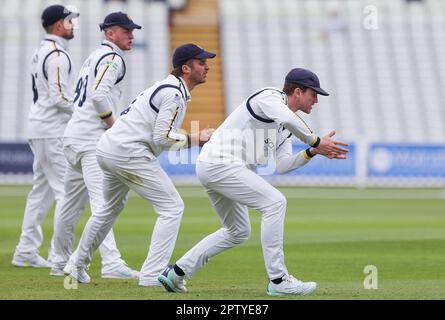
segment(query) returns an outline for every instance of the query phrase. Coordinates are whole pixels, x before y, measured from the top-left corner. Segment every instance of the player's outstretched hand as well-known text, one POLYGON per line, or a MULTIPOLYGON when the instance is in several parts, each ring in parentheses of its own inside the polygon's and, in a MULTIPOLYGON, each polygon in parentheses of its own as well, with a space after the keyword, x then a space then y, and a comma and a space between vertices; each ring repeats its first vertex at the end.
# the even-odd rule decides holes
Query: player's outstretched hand
POLYGON ((342 155, 331 153, 333 154, 326 155, 326 157, 328 157, 330 159, 344 159, 348 158, 344 155, 342 155))
POLYGON ((332 138, 336 133, 334 129, 327 134, 323 137, 321 139, 320 143, 317 148, 318 153, 327 157, 331 159, 346 159, 346 155, 350 150, 342 147, 347 147, 348 145, 346 142, 338 140, 332 138))
POLYGON ((199 133, 199 145, 202 146, 207 142, 209 141, 212 135, 215 130, 214 128, 208 128, 201 130, 199 133))

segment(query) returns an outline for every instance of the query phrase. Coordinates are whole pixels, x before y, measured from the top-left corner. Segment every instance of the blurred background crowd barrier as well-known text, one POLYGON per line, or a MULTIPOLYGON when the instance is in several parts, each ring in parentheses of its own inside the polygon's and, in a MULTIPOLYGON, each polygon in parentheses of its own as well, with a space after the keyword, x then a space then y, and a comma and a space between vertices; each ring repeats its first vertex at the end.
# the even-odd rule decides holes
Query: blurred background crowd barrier
MULTIPOLYGON (((282 88, 284 77, 291 68, 302 67, 313 70, 319 77, 323 87, 332 95, 320 98, 311 115, 301 115, 314 131, 323 134, 335 128, 338 137, 351 143, 351 152, 347 161, 332 161, 316 157, 307 167, 283 176, 269 175, 264 177, 277 184, 296 185, 445 187, 445 0, 408 1, 404 0, 183 0, 158 1, 130 0, 125 1, 81 0, 66 1, 0 0, 1 9, 0 16, 0 183, 31 182, 32 156, 26 141, 27 115, 31 101, 30 57, 43 36, 40 20, 41 11, 50 4, 59 3, 77 8, 80 14, 74 40, 69 43, 75 72, 79 69, 82 62, 103 38, 98 26, 108 12, 121 10, 128 13, 144 29, 135 31, 134 49, 126 55, 127 74, 123 88, 123 106, 127 105, 139 92, 169 74, 172 49, 181 43, 193 42, 218 53, 217 59, 212 60, 208 83, 195 89, 183 127, 189 131, 191 121, 199 121, 199 127, 216 126, 250 94, 261 87, 270 86, 282 88)), ((177 183, 196 184, 193 161, 199 150, 187 150, 188 163, 176 164, 168 161, 168 153, 161 156, 162 165, 177 183)), ((295 141, 295 150, 305 147, 295 141)))

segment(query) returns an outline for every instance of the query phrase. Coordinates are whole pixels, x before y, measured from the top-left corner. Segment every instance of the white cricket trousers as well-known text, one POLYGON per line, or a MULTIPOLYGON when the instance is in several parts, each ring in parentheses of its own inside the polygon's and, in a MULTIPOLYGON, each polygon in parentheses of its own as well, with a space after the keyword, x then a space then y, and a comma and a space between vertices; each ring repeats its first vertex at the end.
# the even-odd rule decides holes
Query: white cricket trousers
MULTIPOLYGON (((75 228, 83 213, 86 202, 89 198, 92 215, 102 209, 103 203, 103 198, 102 183, 103 175, 96 159, 95 150, 90 150, 82 151, 83 147, 82 145, 69 144, 64 146, 64 152, 68 163, 65 178, 65 196, 62 208, 56 222, 54 238, 54 268, 63 269, 67 263, 70 257, 75 238, 75 228)), ((116 245, 115 238, 112 230, 108 233, 99 249, 102 260, 102 273, 107 273, 111 272, 125 264, 116 245)))
POLYGON ((197 162, 196 169, 197 175, 209 196, 211 202, 221 220, 224 227, 209 235, 203 239, 190 250, 181 258, 176 263, 189 277, 208 262, 210 258, 228 249, 240 244, 249 238, 251 230, 248 212, 248 208, 256 209, 261 212, 261 240, 264 260, 269 279, 276 279, 288 274, 284 261, 283 244, 284 223, 286 208, 286 199, 283 194, 254 172, 242 165, 234 164, 214 164, 203 162, 197 162))
MULTIPOLYGON (((64 189, 63 184, 66 165, 66 160, 62 150, 63 148, 62 138, 48 138, 44 139, 29 139, 29 145, 34 155, 33 166, 33 186, 27 198, 19 243, 16 248, 14 256, 30 259, 39 254, 39 248, 43 241, 43 235, 41 225, 48 213, 54 200, 56 201, 55 216, 57 216, 60 210, 64 195, 64 189)), ((53 239, 52 238, 48 258, 48 260, 52 260, 53 239)))
POLYGON ((157 159, 151 159, 144 157, 132 158, 128 161, 124 161, 102 157, 97 155, 98 162, 104 173, 103 186, 105 203, 103 208, 92 215, 87 223, 79 244, 77 255, 77 260, 73 263, 78 267, 84 268, 91 260, 94 252, 112 226, 124 207, 129 189, 133 190, 139 195, 150 202, 158 216, 153 231, 147 257, 140 272, 140 281, 148 285, 158 285, 157 278, 167 266, 171 257, 177 237, 184 208, 184 203, 169 177, 162 169, 157 159))

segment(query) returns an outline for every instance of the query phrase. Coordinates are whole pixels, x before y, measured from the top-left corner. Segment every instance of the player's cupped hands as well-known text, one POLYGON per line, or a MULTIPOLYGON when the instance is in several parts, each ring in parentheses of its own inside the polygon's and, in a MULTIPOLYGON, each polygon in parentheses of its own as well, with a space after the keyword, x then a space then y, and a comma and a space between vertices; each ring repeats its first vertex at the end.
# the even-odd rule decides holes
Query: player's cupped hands
POLYGON ((214 128, 207 128, 197 132, 195 132, 190 135, 191 139, 191 144, 193 145, 197 145, 202 146, 207 142, 209 141, 212 135, 215 130, 214 128))
POLYGON ((215 130, 214 128, 208 128, 201 130, 199 133, 199 145, 201 146, 205 144, 205 143, 209 141, 212 135, 215 130))
POLYGON ((339 140, 333 139, 333 136, 337 133, 333 130, 329 132, 329 133, 322 137, 320 143, 316 149, 318 154, 328 157, 330 159, 346 159, 346 154, 350 151, 344 147, 349 146, 346 142, 339 140))

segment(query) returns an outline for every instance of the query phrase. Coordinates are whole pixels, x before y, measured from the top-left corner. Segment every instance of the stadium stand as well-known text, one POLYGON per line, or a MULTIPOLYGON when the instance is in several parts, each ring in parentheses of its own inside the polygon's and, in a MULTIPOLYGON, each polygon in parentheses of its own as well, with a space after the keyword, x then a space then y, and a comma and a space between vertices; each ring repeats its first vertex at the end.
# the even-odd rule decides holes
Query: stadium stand
MULTIPOLYGON (((208 79, 205 85, 198 87, 192 92, 192 100, 188 108, 183 124, 185 130, 190 131, 192 121, 199 121, 199 127, 202 129, 206 127, 217 127, 224 119, 225 113, 224 111, 223 78, 221 67, 221 57, 218 17, 218 0, 189 0, 187 5, 183 10, 172 13, 170 29, 171 49, 172 53, 176 47, 185 43, 195 43, 212 52, 216 52, 217 56, 209 62, 210 69, 208 79)), ((199 130, 194 127, 193 130, 199 130)))
MULTIPOLYGON (((332 93, 330 98, 322 98, 308 121, 319 132, 338 127, 338 134, 347 139, 355 140, 362 137, 372 141, 442 142, 445 137, 444 117, 445 89, 445 47, 442 34, 445 24, 445 4, 439 0, 431 0, 420 2, 392 1, 324 0, 284 0, 278 1, 256 0, 220 0, 218 17, 218 1, 191 0, 185 9, 173 14, 170 26, 168 2, 133 0, 126 3, 76 0, 68 2, 82 12, 77 35, 70 46, 74 64, 78 69, 82 61, 100 40, 102 36, 97 27, 98 22, 108 11, 125 10, 145 27, 135 34, 135 47, 128 60, 128 77, 123 95, 126 103, 140 91, 169 72, 170 50, 181 42, 193 40, 219 53, 221 45, 222 67, 219 60, 213 65, 212 76, 206 90, 201 88, 187 121, 199 119, 209 125, 217 125, 229 113, 250 93, 260 87, 270 85, 281 87, 283 75, 294 66, 306 67, 317 72, 323 84, 332 93), (378 30, 367 30, 363 25, 365 6, 375 6, 378 10, 378 30), (329 23, 334 14, 337 20, 329 23)), ((1 14, 0 47, 0 140, 5 141, 24 141, 26 136, 26 116, 31 98, 28 60, 43 34, 37 13, 52 1, 24 1, 4 0, 1 14)))
POLYGON ((124 105, 128 104, 138 93, 148 87, 155 81, 164 77, 170 70, 169 8, 167 3, 158 1, 148 2, 141 0, 133 0, 126 3, 117 2, 89 1, 78 0, 68 1, 35 1, 28 0, 22 1, 4 0, 0 22, 0 80, 0 142, 10 141, 19 142, 26 141, 26 121, 31 99, 31 78, 29 74, 30 57, 43 36, 44 32, 40 25, 40 14, 45 7, 51 4, 60 3, 76 7, 81 14, 75 39, 70 42, 70 49, 75 73, 79 69, 82 62, 93 49, 100 43, 102 36, 98 25, 107 13, 120 10, 127 12, 132 18, 143 26, 142 30, 135 31, 134 49, 128 55, 127 62, 128 74, 123 91, 123 97, 124 105))
MULTIPOLYGON (((127 65, 128 73, 123 91, 123 105, 128 104, 134 96, 170 71, 171 50, 181 43, 194 42, 219 55, 212 62, 208 83, 194 91, 183 129, 189 130, 191 121, 200 120, 200 127, 216 126, 251 93, 264 86, 282 87, 284 75, 293 67, 303 67, 315 71, 331 97, 321 97, 310 115, 301 115, 315 131, 321 134, 335 128, 339 137, 351 143, 351 151, 348 160, 331 164, 320 157, 298 172, 275 179, 276 183, 311 185, 445 186, 445 44, 443 34, 445 27, 445 2, 441 0, 410 1, 400 0, 182 0, 157 1, 153 0, 107 1, 63 0, 58 3, 73 5, 81 12, 76 38, 69 44, 74 66, 77 71, 81 63, 102 38, 98 24, 108 12, 120 10, 128 12, 144 29, 135 31, 134 50, 128 54, 127 65)), ((31 99, 31 80, 29 74, 29 59, 43 35, 38 17, 45 6, 58 2, 51 0, 3 0, 0 15, 0 181, 15 181, 20 181, 20 174, 26 166, 29 180, 31 157, 26 145, 26 120, 31 99), (7 176, 12 169, 14 177, 7 176)), ((169 163, 164 154, 159 161, 166 163, 166 170, 175 180, 196 183, 193 163, 182 166, 169 163)), ((199 150, 194 150, 192 158, 197 156, 199 150)))
POLYGON ((221 27, 225 80, 226 109, 228 113, 241 102, 243 98, 259 87, 271 85, 281 87, 283 75, 291 68, 297 66, 312 69, 319 75, 322 83, 331 93, 330 98, 320 98, 319 106, 314 109, 311 124, 318 132, 325 132, 332 128, 338 128, 338 134, 349 140, 364 138, 371 141, 443 142, 445 138, 443 105, 445 96, 443 51, 445 46, 440 34, 445 25, 445 4, 439 0, 408 3, 404 0, 382 1, 333 0, 329 1, 315 0, 286 0, 276 1, 254 0, 220 0, 221 27), (364 10, 368 6, 375 6, 378 24, 377 30, 364 28, 363 21, 368 15, 364 10), (328 24, 333 15, 336 20, 328 24))

